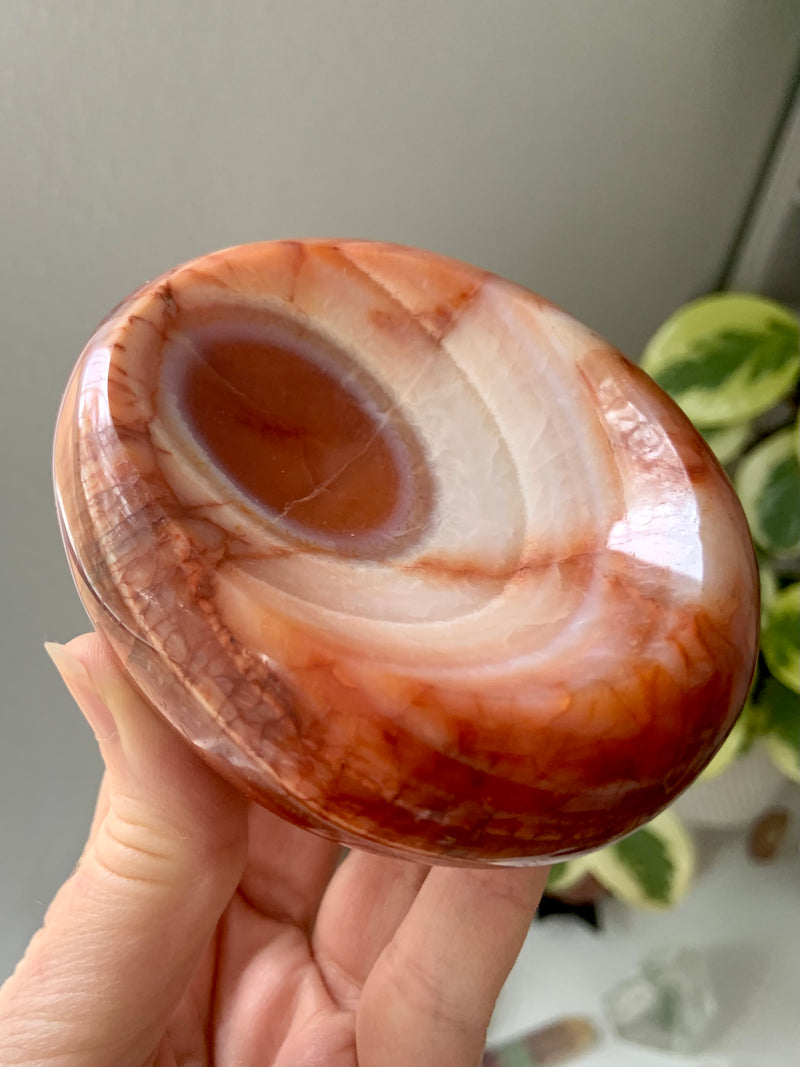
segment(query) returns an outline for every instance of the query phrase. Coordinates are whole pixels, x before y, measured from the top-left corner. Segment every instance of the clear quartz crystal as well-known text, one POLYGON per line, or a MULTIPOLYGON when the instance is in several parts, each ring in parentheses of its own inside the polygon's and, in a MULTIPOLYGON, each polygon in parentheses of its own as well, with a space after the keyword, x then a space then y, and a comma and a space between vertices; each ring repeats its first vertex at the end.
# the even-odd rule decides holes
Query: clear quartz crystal
POLYGON ((645 958, 636 974, 613 988, 603 1000, 609 1022, 620 1037, 650 1047, 685 1053, 702 1051, 706 1047, 718 1010, 717 1003, 705 958, 697 949, 680 948, 663 951, 645 958))

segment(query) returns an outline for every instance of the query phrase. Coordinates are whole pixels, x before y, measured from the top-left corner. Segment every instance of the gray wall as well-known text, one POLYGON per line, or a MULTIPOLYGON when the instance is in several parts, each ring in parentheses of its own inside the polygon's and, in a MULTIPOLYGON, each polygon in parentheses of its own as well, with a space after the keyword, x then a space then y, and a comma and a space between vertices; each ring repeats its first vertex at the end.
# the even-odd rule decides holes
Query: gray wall
POLYGON ((49 451, 56 405, 69 368, 97 320, 128 291, 165 268, 204 251, 242 241, 292 235, 345 235, 383 238, 430 247, 506 274, 563 304, 633 355, 672 307, 715 284, 791 80, 800 41, 794 0, 338 0, 192 0, 5 0, 0 6, 1 317, 0 446, 1 512, 0 976, 10 968, 79 851, 100 771, 93 741, 40 649, 43 639, 65 640, 86 626, 62 557, 51 501, 49 451))

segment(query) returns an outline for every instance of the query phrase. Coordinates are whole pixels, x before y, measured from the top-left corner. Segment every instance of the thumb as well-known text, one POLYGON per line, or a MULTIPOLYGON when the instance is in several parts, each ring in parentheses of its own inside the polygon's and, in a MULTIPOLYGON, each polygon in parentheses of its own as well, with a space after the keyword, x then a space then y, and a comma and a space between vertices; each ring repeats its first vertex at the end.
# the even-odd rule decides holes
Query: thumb
POLYGON ((241 876, 246 852, 246 802, 207 766, 152 710, 124 677, 107 646, 97 635, 86 635, 65 645, 46 646, 62 678, 97 735, 107 774, 90 838, 73 875, 58 892, 21 963, 0 992, 0 1064, 52 1064, 61 1067, 97 1067, 101 1064, 140 1067, 155 1052, 169 1017, 178 1004, 241 876))

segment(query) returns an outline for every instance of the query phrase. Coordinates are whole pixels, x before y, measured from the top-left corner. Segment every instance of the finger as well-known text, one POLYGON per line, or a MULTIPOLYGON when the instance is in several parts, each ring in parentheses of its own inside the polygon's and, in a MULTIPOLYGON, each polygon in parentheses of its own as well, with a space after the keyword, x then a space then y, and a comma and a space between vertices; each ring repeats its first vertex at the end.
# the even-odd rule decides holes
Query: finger
POLYGON ((240 877, 246 849, 246 807, 243 799, 214 773, 155 714, 122 675, 106 645, 93 635, 50 649, 53 660, 98 737, 107 772, 108 809, 99 808, 94 840, 85 850, 72 877, 58 893, 18 969, 0 993, 0 1062, 58 1062, 60 1067, 93 1067, 102 1062, 121 1067, 141 1067, 157 1046, 167 1020, 181 996, 240 877))
POLYGON ((107 816, 110 807, 108 774, 104 772, 100 785, 87 841, 85 848, 89 848, 93 843, 101 826, 107 816))
POLYGON ((545 868, 489 870, 434 868, 427 877, 407 915, 382 954, 365 985, 357 1015, 357 1033, 360 1061, 364 1067, 414 1063, 415 1067, 462 1067, 479 1062, 495 1001, 521 947, 544 889, 547 873, 545 868))
POLYGON ((264 915, 284 922, 288 921, 310 931, 321 898, 342 851, 338 844, 296 827, 257 805, 251 805, 249 816, 249 845, 247 866, 240 885, 240 893, 248 904, 264 915))
POLYGON ((355 1006, 365 982, 375 963, 405 917, 430 869, 420 864, 353 850, 336 872, 322 901, 313 934, 312 942, 315 956, 329 991, 340 1007, 349 1009, 355 1006))

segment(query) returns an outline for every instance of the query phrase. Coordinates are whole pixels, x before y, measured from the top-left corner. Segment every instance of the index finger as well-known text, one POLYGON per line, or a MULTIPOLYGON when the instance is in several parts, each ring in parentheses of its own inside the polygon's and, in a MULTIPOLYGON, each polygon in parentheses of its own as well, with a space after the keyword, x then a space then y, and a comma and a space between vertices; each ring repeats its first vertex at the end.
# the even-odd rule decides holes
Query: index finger
POLYGON ((247 863, 238 891, 248 904, 264 916, 282 922, 289 922, 310 932, 322 896, 343 850, 337 843, 298 827, 253 802, 248 811, 248 852, 247 863))

